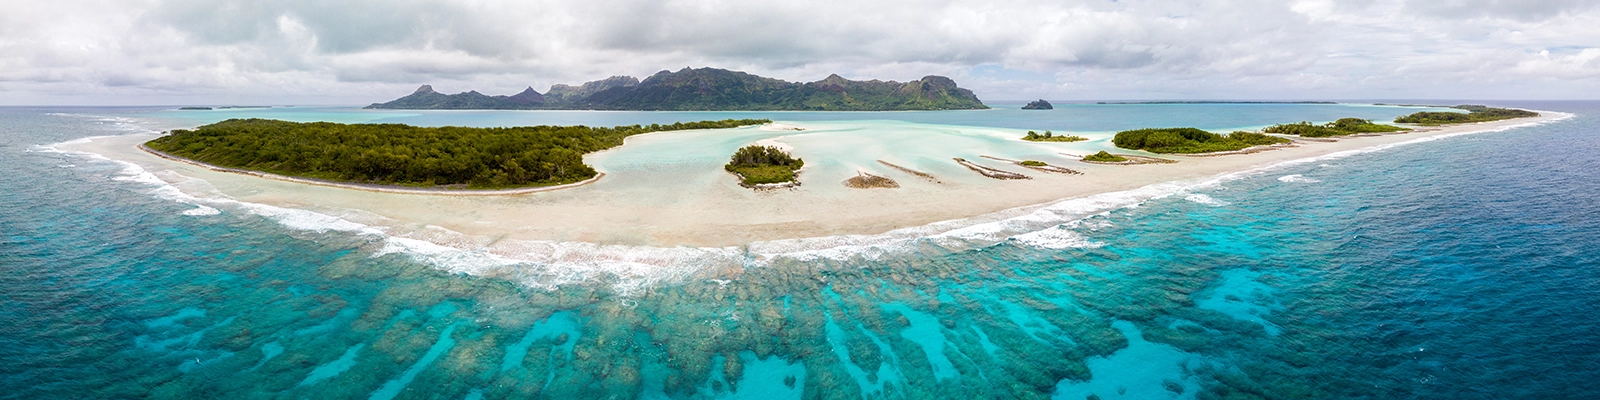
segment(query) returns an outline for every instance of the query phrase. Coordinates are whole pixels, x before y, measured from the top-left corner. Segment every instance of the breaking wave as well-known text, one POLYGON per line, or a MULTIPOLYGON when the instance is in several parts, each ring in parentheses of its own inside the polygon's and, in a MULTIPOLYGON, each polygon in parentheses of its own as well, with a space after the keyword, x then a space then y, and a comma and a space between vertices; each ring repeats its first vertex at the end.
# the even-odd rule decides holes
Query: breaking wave
POLYGON ((1299 174, 1292 174, 1279 177, 1277 180, 1281 182, 1292 183, 1316 183, 1322 181, 1311 178, 1307 178, 1299 174))

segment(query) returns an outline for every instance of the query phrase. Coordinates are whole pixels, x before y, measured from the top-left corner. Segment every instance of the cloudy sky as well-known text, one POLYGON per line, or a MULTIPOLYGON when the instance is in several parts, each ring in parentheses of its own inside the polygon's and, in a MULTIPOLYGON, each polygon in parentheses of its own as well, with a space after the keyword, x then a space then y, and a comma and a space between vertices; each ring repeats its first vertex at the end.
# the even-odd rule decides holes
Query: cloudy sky
POLYGON ((544 92, 553 83, 578 83, 614 75, 646 76, 659 70, 711 66, 795 81, 813 81, 835 72, 852 79, 910 80, 929 74, 950 76, 986 100, 1046 98, 1064 100, 1149 99, 1596 99, 1600 93, 1600 0, 1203 0, 903 1, 595 0, 573 1, 479 0, 454 1, 374 0, 64 0, 8 3, 0 11, 0 104, 363 104, 395 98, 425 83, 450 93, 475 89, 488 94, 510 94, 530 86, 544 92))

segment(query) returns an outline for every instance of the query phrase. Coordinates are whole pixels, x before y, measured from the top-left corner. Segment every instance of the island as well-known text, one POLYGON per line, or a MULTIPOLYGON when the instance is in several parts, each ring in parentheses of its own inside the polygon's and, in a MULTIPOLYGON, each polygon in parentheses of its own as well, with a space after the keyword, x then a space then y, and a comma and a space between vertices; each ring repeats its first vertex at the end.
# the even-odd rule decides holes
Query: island
POLYGON ((1185 154, 1231 152, 1253 147, 1290 143, 1289 139, 1252 132, 1234 132, 1227 135, 1222 135, 1190 127, 1183 128, 1150 128, 1117 132, 1113 138, 1113 144, 1120 148, 1147 151, 1155 153, 1170 153, 1185 154))
POLYGON ((1028 110, 1049 110, 1053 109, 1053 105, 1044 99, 1040 99, 1029 103, 1021 109, 1028 110))
POLYGON ((1026 141, 1041 142, 1074 142, 1088 140, 1085 138, 1074 135, 1062 135, 1060 136, 1054 135, 1052 131, 1047 130, 1042 134, 1029 130, 1023 138, 1021 139, 1026 141))
POLYGON ((190 106, 186 107, 181 107, 177 110, 186 111, 196 111, 205 110, 209 111, 214 109, 212 107, 194 106, 190 106))
POLYGON ((1271 133, 1293 135, 1304 137, 1326 137, 1345 136, 1366 133, 1384 133, 1410 131, 1411 129, 1392 125, 1376 124, 1368 120, 1357 118, 1343 118, 1326 124, 1317 125, 1304 121, 1298 123, 1273 125, 1263 129, 1264 133, 1271 133))
MULTIPOLYGON (((59 145, 62 151, 90 153, 133 164, 199 200, 192 202, 229 213, 241 204, 258 204, 289 210, 325 212, 398 235, 487 251, 540 260, 562 256, 529 253, 530 243, 600 243, 604 249, 622 245, 655 250, 691 246, 732 250, 730 266, 738 267, 748 254, 774 254, 836 245, 788 240, 819 237, 847 238, 848 243, 883 243, 889 238, 943 232, 968 223, 944 221, 996 221, 1033 213, 1031 206, 1108 193, 1169 187, 1157 184, 1212 177, 1331 154, 1475 132, 1486 132, 1563 118, 1567 115, 1541 111, 1538 117, 1417 129, 1402 134, 1358 135, 1335 141, 1274 134, 1259 134, 1295 143, 1220 152, 1164 155, 1126 149, 1130 134, 1123 133, 1122 147, 1114 146, 1116 131, 1077 133, 1091 140, 1073 143, 1035 143, 1019 140, 1028 129, 862 120, 845 122, 777 121, 757 127, 626 136, 626 144, 608 150, 582 153, 598 146, 574 146, 572 153, 597 173, 586 181, 583 174, 526 186, 502 190, 443 181, 411 186, 357 187, 377 180, 308 181, 335 177, 299 174, 294 180, 259 175, 263 170, 286 176, 295 172, 247 162, 283 156, 320 158, 327 138, 309 137, 311 145, 291 152, 262 147, 227 150, 251 156, 235 164, 209 158, 217 168, 196 164, 203 156, 174 149, 170 159, 139 146, 163 135, 152 133, 99 137, 59 145), (724 167, 739 147, 767 143, 805 160, 794 181, 805 184, 793 190, 751 190, 724 167), (1082 160, 1103 150, 1129 161, 1111 163, 1082 160), (896 181, 896 189, 867 173, 896 181), (878 131, 904 132, 891 135, 863 134, 878 131), (1050 166, 1020 165, 1030 159, 1050 166), (1050 165, 1082 172, 1075 175, 1050 165)), ((384 159, 386 140, 374 140, 370 149, 346 154, 351 162, 384 159)), ((285 113, 308 119, 329 118, 319 109, 285 113)), ((1205 135, 1208 142, 1233 136, 1227 130, 1205 135)), ((986 120, 992 112, 957 112, 986 120)), ((637 257, 625 259, 652 265, 679 261, 641 261, 637 257)), ((1382 122, 1423 109, 1395 112, 1382 122)), ((1013 116, 1026 117, 1033 112, 1014 111, 1013 116)), ((533 170, 521 160, 515 160, 524 171, 533 170)), ((202 208, 184 215, 215 212, 202 208)), ((198 123, 178 128, 196 131, 198 123)), ((568 171, 581 166, 563 163, 568 171)), ((453 131, 458 128, 417 128, 453 131)))
POLYGON ((1450 107, 1467 111, 1466 113, 1452 112, 1438 112, 1424 111, 1397 118, 1394 122, 1433 126, 1436 125, 1484 122, 1527 117, 1538 117, 1538 113, 1524 110, 1489 107, 1481 105, 1459 105, 1450 107))
POLYGON ((1129 161, 1129 159, 1125 157, 1111 154, 1108 152, 1103 150, 1098 153, 1083 157, 1081 161, 1112 163, 1120 163, 1129 161))
POLYGON ((625 137, 652 132, 698 129, 717 129, 766 124, 769 120, 747 119, 609 127, 565 126, 541 126, 501 128, 419 127, 400 124, 346 124, 325 122, 303 123, 265 119, 231 119, 189 130, 179 129, 144 143, 143 147, 161 156, 174 158, 229 172, 269 174, 329 183, 344 183, 359 188, 403 187, 447 190, 537 187, 571 184, 596 178, 598 173, 582 161, 583 154, 621 146, 625 137))
POLYGON ((797 171, 803 167, 804 163, 802 159, 792 157, 789 153, 779 148, 771 146, 752 145, 741 148, 735 152, 729 163, 724 166, 725 170, 739 177, 741 185, 748 188, 761 189, 798 186, 797 171))
POLYGON ((848 80, 836 74, 815 82, 799 83, 764 77, 743 72, 712 68, 685 68, 678 71, 661 71, 643 80, 628 76, 616 76, 575 86, 557 84, 542 94, 530 87, 515 95, 487 95, 474 91, 448 95, 436 92, 430 85, 423 85, 411 94, 388 102, 369 105, 367 109, 428 109, 575 110, 706 111, 870 111, 988 109, 971 91, 960 87, 950 78, 930 75, 910 82, 848 80))

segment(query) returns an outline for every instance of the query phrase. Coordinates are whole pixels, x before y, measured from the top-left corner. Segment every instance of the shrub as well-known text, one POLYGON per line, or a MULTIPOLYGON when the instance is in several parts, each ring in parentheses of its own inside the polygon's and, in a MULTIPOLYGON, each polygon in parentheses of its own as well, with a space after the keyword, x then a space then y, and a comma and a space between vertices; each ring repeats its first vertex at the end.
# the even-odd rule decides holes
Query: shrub
POLYGON ((1027 141, 1044 142, 1074 142, 1088 140, 1085 138, 1073 135, 1054 135, 1052 131, 1047 130, 1042 135, 1030 130, 1022 139, 1027 141))
POLYGON ((1101 152, 1084 157, 1082 161, 1103 162, 1123 162, 1129 160, 1125 157, 1119 156, 1111 154, 1106 151, 1099 151, 1101 152))

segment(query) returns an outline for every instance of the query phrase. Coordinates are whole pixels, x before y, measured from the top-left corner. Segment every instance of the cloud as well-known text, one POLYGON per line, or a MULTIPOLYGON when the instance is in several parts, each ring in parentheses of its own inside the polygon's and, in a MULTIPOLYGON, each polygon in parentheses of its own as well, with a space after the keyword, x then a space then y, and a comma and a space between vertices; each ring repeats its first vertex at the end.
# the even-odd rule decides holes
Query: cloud
POLYGON ((378 0, 324 1, 71 0, 13 5, 0 19, 0 103, 203 100, 216 98, 359 104, 391 98, 426 82, 444 91, 512 92, 625 74, 640 76, 686 66, 722 67, 791 80, 815 80, 835 72, 848 77, 908 80, 931 74, 951 75, 986 99, 1247 98, 1486 97, 1490 98, 1591 97, 1597 88, 1600 7, 1591 1, 1420 0, 1401 2, 1312 0, 1175 0, 865 1, 824 4, 790 0, 759 2, 715 0, 465 1, 378 0))
POLYGON ((1405 4, 1405 12, 1450 20, 1483 18, 1500 19, 1511 19, 1528 22, 1537 21, 1566 14, 1577 14, 1592 11, 1600 6, 1597 2, 1586 0, 1407 0, 1405 4))

